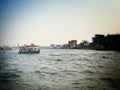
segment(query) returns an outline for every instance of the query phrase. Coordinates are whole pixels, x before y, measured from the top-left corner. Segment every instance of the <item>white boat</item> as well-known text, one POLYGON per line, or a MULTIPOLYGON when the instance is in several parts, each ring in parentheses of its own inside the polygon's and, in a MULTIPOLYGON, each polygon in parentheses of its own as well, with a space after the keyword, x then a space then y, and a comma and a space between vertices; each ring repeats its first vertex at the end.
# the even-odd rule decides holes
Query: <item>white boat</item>
POLYGON ((27 45, 21 46, 19 48, 19 54, 39 54, 40 53, 40 49, 39 45, 35 45, 32 43, 31 45, 27 45))

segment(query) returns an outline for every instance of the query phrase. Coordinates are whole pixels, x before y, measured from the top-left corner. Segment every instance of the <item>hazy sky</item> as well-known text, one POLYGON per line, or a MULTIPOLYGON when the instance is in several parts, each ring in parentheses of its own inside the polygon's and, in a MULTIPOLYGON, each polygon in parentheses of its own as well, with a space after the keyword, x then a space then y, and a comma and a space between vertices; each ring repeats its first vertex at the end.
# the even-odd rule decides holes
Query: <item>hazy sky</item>
POLYGON ((53 43, 56 44, 61 44, 69 42, 67 41, 73 39, 78 40, 78 43, 82 41, 83 40, 87 40, 91 41, 94 34, 113 34, 120 33, 120 0, 0 0, 0 44, 16 45, 17 44, 28 44, 34 42, 32 43, 43 45, 49 45, 53 43))

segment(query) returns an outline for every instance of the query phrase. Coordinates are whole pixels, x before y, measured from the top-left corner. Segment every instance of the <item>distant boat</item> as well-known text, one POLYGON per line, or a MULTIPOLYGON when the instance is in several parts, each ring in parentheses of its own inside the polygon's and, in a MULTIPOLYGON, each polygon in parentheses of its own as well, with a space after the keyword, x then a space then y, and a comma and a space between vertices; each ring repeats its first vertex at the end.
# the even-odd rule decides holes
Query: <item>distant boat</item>
POLYGON ((21 46, 19 48, 19 52, 17 53, 22 54, 39 54, 40 53, 40 49, 39 45, 35 45, 32 43, 31 45, 27 45, 21 46))

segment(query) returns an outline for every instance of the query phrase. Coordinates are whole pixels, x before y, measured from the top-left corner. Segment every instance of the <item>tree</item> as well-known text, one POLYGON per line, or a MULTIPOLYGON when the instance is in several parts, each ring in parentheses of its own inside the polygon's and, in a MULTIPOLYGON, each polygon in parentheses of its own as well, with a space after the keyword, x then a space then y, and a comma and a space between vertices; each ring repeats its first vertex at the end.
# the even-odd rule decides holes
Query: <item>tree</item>
POLYGON ((86 40, 81 40, 83 41, 79 44, 81 45, 88 44, 90 42, 86 40))

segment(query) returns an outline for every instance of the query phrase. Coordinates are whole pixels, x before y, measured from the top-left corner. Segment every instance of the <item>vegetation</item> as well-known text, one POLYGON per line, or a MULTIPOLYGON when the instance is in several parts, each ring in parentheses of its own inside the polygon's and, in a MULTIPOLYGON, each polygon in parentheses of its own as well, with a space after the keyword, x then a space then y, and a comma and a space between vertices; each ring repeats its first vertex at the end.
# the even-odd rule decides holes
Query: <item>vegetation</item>
POLYGON ((78 45, 84 45, 89 43, 90 42, 86 40, 82 40, 82 42, 78 45))

